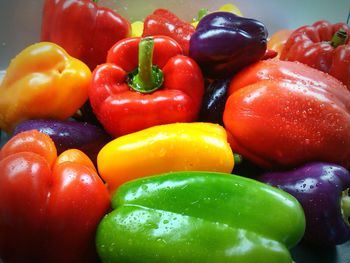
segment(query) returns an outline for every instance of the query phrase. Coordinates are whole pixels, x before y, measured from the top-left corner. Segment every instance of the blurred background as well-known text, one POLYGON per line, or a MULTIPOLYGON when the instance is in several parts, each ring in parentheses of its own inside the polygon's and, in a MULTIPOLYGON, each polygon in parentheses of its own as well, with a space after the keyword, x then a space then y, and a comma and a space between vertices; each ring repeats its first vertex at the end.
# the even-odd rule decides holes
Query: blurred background
MULTIPOLYGON (((155 9, 161 7, 167 8, 175 13, 180 17, 188 21, 197 16, 197 11, 201 8, 207 8, 210 10, 214 10, 226 3, 232 3, 238 7, 242 12, 244 16, 257 19, 263 22, 268 28, 270 35, 277 30, 283 28, 288 28, 293 29, 305 24, 310 24, 320 19, 326 19, 332 22, 346 21, 350 7, 350 0, 310 0, 306 1, 298 0, 281 0, 277 1, 269 0, 260 1, 256 0, 194 0, 190 1, 180 0, 139 0, 100 0, 98 4, 110 7, 131 21, 141 20, 155 9)), ((27 46, 31 44, 39 41, 41 22, 41 13, 43 0, 0 0, 0 70, 6 69, 11 59, 20 51, 27 46)))

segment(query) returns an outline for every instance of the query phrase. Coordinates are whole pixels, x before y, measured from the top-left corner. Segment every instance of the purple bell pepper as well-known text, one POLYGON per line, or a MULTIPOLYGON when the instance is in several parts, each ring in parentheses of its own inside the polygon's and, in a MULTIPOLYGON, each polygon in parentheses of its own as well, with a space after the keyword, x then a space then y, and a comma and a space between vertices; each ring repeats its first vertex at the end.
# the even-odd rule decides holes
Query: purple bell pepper
POLYGON ((229 77, 243 67, 259 60, 265 55, 267 44, 267 30, 264 24, 257 20, 238 16, 229 12, 214 12, 203 17, 197 26, 196 31, 191 35, 190 42, 189 55, 199 64, 205 76, 212 78, 222 78, 229 77))
POLYGON ((350 239, 350 227, 349 223, 350 211, 350 199, 349 195, 350 179, 350 174, 348 170, 341 166, 333 164, 320 162, 316 162, 307 164, 289 171, 281 172, 271 172, 260 175, 257 179, 268 184, 275 186, 293 195, 300 203, 304 209, 306 220, 306 228, 304 237, 304 241, 313 245, 326 246, 331 246, 344 243, 350 239))
POLYGON ((217 123, 223 125, 223 120, 222 118, 227 98, 227 93, 230 81, 230 77, 226 79, 219 79, 215 80, 208 85, 205 91, 199 116, 199 120, 205 122, 217 123))
POLYGON ((35 129, 50 136, 56 146, 58 154, 59 154, 68 149, 76 148, 82 151, 89 156, 94 163, 96 163, 96 158, 99 151, 110 139, 109 135, 105 131, 98 127, 88 123, 70 121, 48 120, 39 119, 35 120, 28 120, 21 123, 15 128, 13 135, 23 131, 35 129))

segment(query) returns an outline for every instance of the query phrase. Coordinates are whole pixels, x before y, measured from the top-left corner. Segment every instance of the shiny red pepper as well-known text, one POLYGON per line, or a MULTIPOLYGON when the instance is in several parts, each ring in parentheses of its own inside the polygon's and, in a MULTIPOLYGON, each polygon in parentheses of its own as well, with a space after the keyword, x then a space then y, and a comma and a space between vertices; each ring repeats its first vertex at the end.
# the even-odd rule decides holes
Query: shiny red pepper
POLYGON ((56 147, 48 135, 34 130, 30 130, 18 134, 11 138, 3 147, 0 152, 0 258, 7 263, 21 263, 25 262, 48 263, 89 263, 98 262, 95 246, 94 238, 97 225, 109 208, 109 195, 107 189, 95 169, 90 159, 81 151, 72 149, 64 152, 58 157, 56 147))
POLYGON ((144 22, 143 36, 165 35, 170 37, 177 41, 182 48, 185 55, 188 55, 189 51, 189 41, 191 36, 195 30, 194 26, 187 22, 182 20, 173 13, 166 9, 156 9, 151 15, 147 16, 144 22))
POLYGON ((350 167, 350 93, 342 83, 330 75, 301 63, 271 59, 257 62, 243 69, 231 79, 223 116, 223 120, 226 128, 232 136, 230 143, 235 152, 261 166, 268 168, 281 168, 294 167, 311 161, 321 161, 339 164, 345 167, 350 167))
POLYGON ((79 59, 86 63, 92 71, 98 64, 105 62, 108 49, 119 40, 130 35, 131 31, 131 26, 128 20, 124 18, 109 8, 99 6, 93 0, 45 0, 43 12, 41 38, 42 41, 54 42, 64 48, 70 55, 79 59))
POLYGON ((281 60, 298 61, 325 72, 335 77, 344 83, 350 91, 350 27, 344 23, 331 24, 330 22, 321 19, 310 26, 303 26, 295 30, 289 37, 282 50, 280 58, 281 60))
POLYGON ((92 83, 89 92, 90 102, 96 116, 104 127, 112 136, 116 137, 156 125, 178 122, 190 122, 196 120, 200 107, 204 90, 204 81, 199 67, 194 60, 182 54, 181 47, 172 39, 166 36, 158 36, 142 38, 128 38, 120 41, 111 48, 107 57, 107 63, 101 65, 94 69, 92 83))

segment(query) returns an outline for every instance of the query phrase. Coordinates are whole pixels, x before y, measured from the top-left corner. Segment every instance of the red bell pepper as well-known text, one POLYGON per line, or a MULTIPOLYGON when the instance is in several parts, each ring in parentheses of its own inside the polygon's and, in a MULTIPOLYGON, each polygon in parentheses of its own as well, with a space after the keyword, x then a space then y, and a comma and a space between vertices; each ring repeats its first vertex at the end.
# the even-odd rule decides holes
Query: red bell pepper
POLYGON ((57 157, 55 145, 48 135, 39 132, 35 130, 30 130, 16 135, 3 146, 0 153, 0 258, 7 263, 21 263, 26 262, 49 263, 85 263, 97 262, 94 241, 95 232, 97 225, 109 207, 109 195, 106 187, 97 174, 92 162, 85 154, 78 150, 68 150, 57 157))
POLYGON ((262 166, 273 168, 290 167, 313 161, 321 161, 334 163, 349 167, 350 163, 350 93, 345 86, 335 78, 323 72, 310 67, 301 63, 277 60, 273 59, 258 62, 242 70, 231 81, 223 117, 225 127, 232 135, 231 143, 234 151, 262 166))
POLYGON ((196 120, 200 107, 204 90, 204 81, 199 67, 194 60, 182 54, 181 47, 171 38, 164 36, 142 38, 130 38, 119 41, 110 50, 107 57, 107 63, 99 66, 94 70, 89 93, 90 102, 95 114, 104 127, 112 136, 116 137, 156 125, 178 122, 190 122, 196 120))
POLYGON ((298 61, 320 70, 328 73, 335 77, 344 83, 350 91, 350 27, 344 23, 331 24, 330 22, 321 19, 310 26, 303 26, 295 30, 289 37, 282 50, 280 58, 281 60, 298 61))
POLYGON ((54 42, 64 48, 70 55, 79 59, 86 63, 92 71, 98 64, 104 63, 109 48, 119 40, 129 36, 131 32, 131 26, 128 20, 124 18, 109 8, 99 6, 93 0, 45 0, 43 11, 41 34, 41 40, 44 41, 54 42))
POLYGON ((191 36, 195 31, 195 27, 188 22, 182 20, 173 13, 166 9, 156 9, 154 12, 145 18, 143 32, 143 37, 148 36, 161 35, 165 35, 170 37, 174 39, 182 48, 185 55, 189 55, 189 43, 191 36))

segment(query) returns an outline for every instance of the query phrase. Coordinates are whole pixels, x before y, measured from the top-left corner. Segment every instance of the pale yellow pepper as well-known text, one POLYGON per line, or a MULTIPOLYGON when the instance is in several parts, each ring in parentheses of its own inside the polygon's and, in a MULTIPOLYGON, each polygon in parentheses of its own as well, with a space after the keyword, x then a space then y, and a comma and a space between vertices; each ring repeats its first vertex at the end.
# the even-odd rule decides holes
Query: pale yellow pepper
POLYGON ((174 171, 213 171, 231 173, 234 166, 234 159, 233 154, 227 139, 227 134, 224 128, 218 124, 197 122, 199 123, 175 123, 156 126, 137 132, 122 136, 110 142, 102 148, 98 155, 97 160, 99 174, 107 183, 110 192, 112 192, 120 185, 132 179, 174 171))
POLYGON ((136 21, 131 24, 131 37, 141 37, 143 33, 144 23, 141 21, 136 21))
POLYGON ((0 128, 9 132, 21 121, 29 119, 42 118, 50 118, 63 120, 73 115, 84 103, 88 97, 88 89, 91 79, 91 71, 83 62, 68 55, 66 51, 56 44, 48 42, 41 42, 32 45, 26 48, 17 55, 10 63, 0 87, 0 128))

